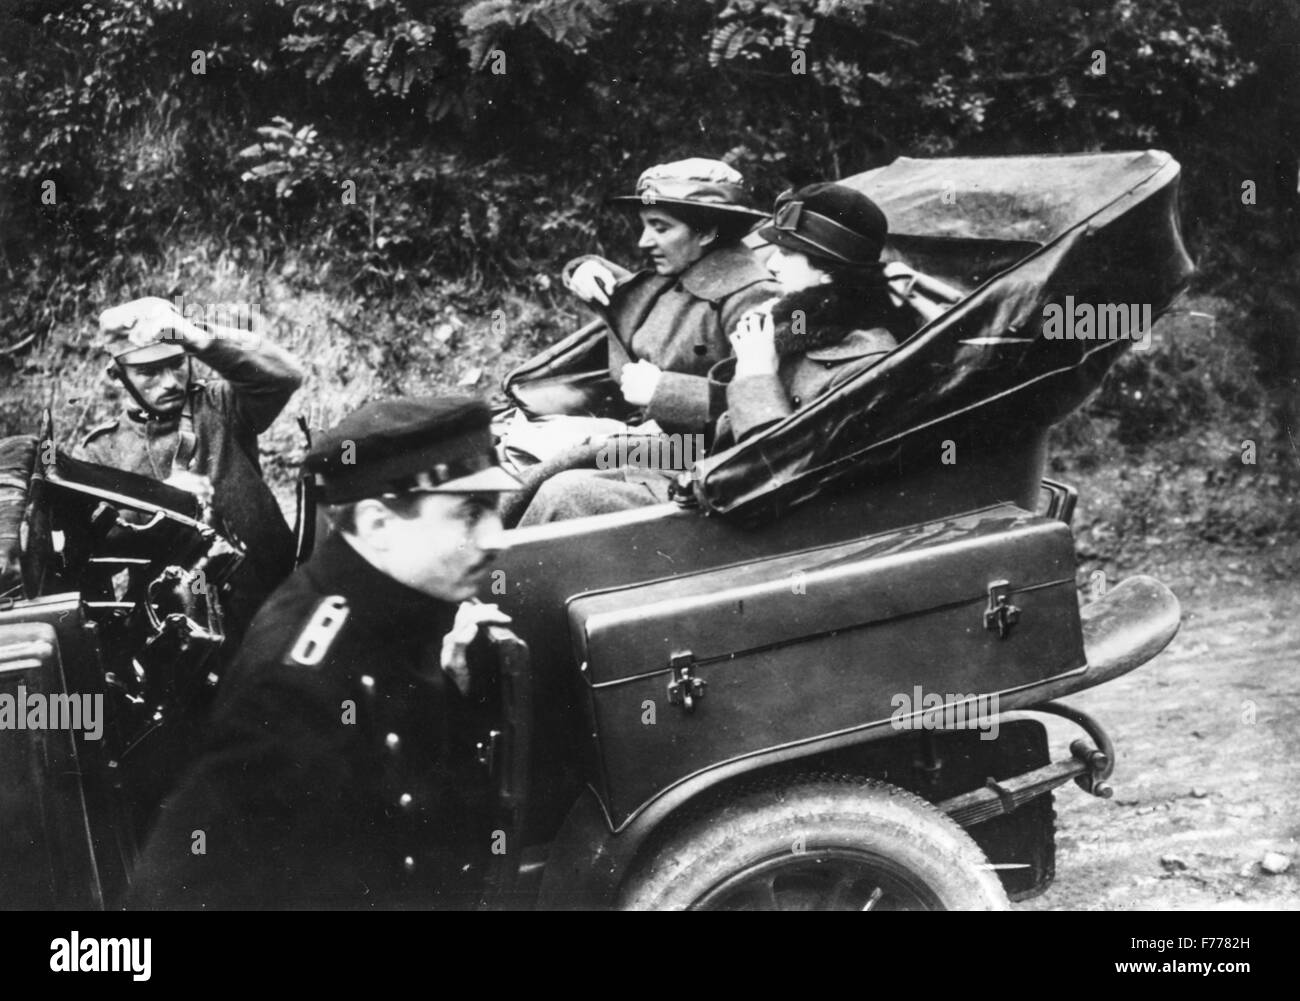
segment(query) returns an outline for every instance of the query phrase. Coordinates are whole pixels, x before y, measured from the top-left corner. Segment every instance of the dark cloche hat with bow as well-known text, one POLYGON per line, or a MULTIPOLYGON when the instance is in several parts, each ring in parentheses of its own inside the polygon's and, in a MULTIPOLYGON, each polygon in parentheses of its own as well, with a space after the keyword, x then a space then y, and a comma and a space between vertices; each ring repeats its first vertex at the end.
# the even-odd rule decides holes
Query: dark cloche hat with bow
POLYGON ((884 213, 869 197, 847 186, 830 182, 822 182, 784 193, 777 198, 771 223, 759 230, 758 236, 770 244, 840 264, 862 266, 878 262, 888 234, 888 224, 884 213))

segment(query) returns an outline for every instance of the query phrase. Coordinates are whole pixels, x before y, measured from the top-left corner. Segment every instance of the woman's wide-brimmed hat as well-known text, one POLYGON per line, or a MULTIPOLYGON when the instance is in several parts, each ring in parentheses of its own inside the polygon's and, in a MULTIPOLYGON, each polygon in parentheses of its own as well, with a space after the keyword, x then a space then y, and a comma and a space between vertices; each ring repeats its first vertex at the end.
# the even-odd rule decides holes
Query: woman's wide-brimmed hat
POLYGON ((831 182, 823 182, 784 193, 777 198, 770 224, 759 230, 758 236, 769 243, 817 258, 851 266, 864 266, 878 262, 888 234, 887 220, 882 210, 868 197, 852 188, 831 182))
POLYGON ((644 208, 663 205, 670 213, 673 206, 689 207, 693 213, 703 212, 731 219, 742 219, 755 222, 766 217, 765 213, 749 207, 743 175, 722 161, 703 158, 690 158, 654 166, 643 172, 638 180, 635 194, 613 197, 610 202, 644 208))

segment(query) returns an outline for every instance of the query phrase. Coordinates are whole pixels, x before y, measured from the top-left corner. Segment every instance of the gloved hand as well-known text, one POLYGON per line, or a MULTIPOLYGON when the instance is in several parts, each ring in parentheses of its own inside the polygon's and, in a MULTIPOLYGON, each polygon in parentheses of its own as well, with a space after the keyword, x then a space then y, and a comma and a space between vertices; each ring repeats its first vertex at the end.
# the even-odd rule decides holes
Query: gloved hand
POLYGON ((741 317, 729 338, 736 358, 734 378, 755 375, 772 374, 778 371, 779 361, 774 342, 775 335, 774 324, 770 310, 761 307, 750 311, 741 317))
POLYGON ((569 287, 578 297, 587 302, 608 306, 610 302, 609 296, 616 283, 616 276, 605 265, 595 260, 587 260, 580 264, 569 277, 569 287))
POLYGON ((620 377, 620 387, 626 402, 634 406, 647 406, 651 400, 662 376, 662 370, 657 366, 643 359, 623 366, 620 377))
POLYGON ((441 667, 449 674, 463 696, 469 694, 471 681, 467 657, 467 649, 477 636, 480 628, 485 625, 506 625, 512 621, 510 616, 500 611, 497 605, 470 601, 459 605, 452 629, 444 638, 441 651, 441 667))

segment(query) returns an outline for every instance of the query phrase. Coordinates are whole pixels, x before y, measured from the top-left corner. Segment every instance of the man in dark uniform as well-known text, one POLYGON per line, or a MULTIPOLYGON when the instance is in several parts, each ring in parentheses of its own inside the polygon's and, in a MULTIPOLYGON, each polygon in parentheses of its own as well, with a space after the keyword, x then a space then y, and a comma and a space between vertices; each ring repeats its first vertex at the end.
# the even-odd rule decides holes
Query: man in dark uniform
POLYGON ((466 397, 378 402, 365 406, 318 439, 305 465, 315 475, 335 529, 315 553, 272 595, 257 616, 220 693, 205 751, 162 809, 137 868, 127 904, 132 907, 307 907, 380 908, 472 905, 492 847, 487 778, 474 756, 477 689, 467 666, 466 649, 484 623, 509 621, 493 606, 474 602, 505 542, 496 507, 498 493, 518 484, 495 463, 486 404, 466 397))
POLYGON ((257 331, 193 324, 170 303, 160 298, 142 298, 104 311, 100 318, 101 337, 112 360, 108 374, 123 385, 129 399, 123 416, 93 429, 80 446, 82 458, 157 479, 194 493, 211 506, 215 527, 245 548, 248 571, 240 582, 241 619, 246 623, 258 603, 293 570, 294 537, 261 473, 257 439, 279 415, 304 379, 299 361, 257 331), (190 359, 195 357, 222 377, 216 381, 193 380, 190 359))

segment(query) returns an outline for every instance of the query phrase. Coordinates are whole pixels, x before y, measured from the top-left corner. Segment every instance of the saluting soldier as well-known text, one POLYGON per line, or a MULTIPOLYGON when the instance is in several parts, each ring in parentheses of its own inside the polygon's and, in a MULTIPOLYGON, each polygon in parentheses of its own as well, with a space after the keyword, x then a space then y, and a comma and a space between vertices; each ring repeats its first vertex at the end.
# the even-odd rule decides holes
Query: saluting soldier
POLYGON ((92 430, 82 443, 79 453, 91 461, 161 480, 197 494, 210 506, 218 529, 244 546, 252 573, 246 576, 240 601, 249 607, 243 618, 292 570, 295 553, 294 537, 261 471, 257 436, 268 429, 302 383, 304 374, 296 358, 257 332, 190 322, 168 301, 150 296, 105 310, 99 318, 103 346, 112 359, 108 374, 122 384, 128 395, 124 414, 92 430), (190 359, 198 359, 221 377, 209 381, 195 379, 190 359))
POLYGON ((335 530, 259 611, 219 696, 206 748, 162 811, 139 864, 128 902, 131 907, 263 907, 386 908, 473 905, 491 849, 490 788, 475 752, 474 722, 482 692, 473 682, 465 655, 481 624, 510 621, 495 606, 475 601, 506 541, 496 509, 499 492, 514 489, 518 482, 496 464, 486 404, 468 397, 394 400, 366 405, 319 438, 305 462, 318 484, 335 530))

